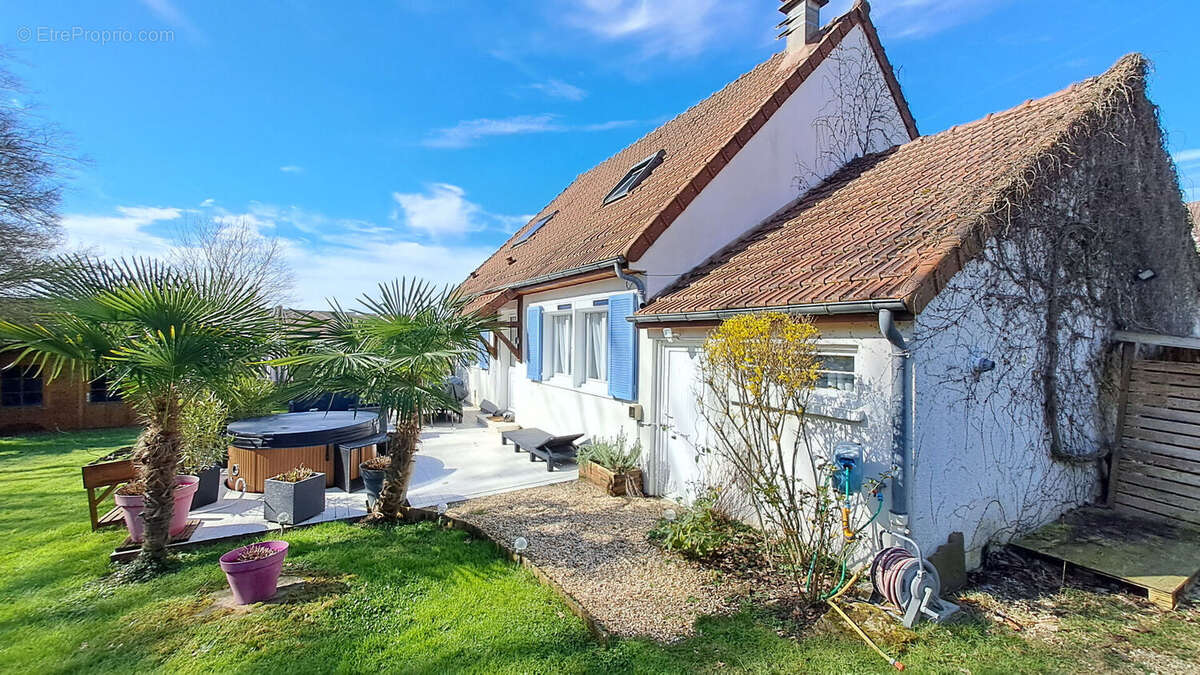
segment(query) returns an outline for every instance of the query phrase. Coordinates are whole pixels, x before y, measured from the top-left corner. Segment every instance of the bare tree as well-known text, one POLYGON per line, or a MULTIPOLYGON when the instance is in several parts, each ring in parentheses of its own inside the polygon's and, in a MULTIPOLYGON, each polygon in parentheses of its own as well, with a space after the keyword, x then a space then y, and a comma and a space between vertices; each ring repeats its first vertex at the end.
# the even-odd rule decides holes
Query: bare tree
POLYGON ((21 101, 25 92, 22 81, 5 66, 9 56, 0 49, 0 295, 12 295, 28 280, 39 273, 46 260, 45 254, 55 248, 61 238, 58 209, 61 198, 61 185, 58 179, 62 164, 75 161, 65 154, 60 134, 55 127, 37 118, 29 104, 21 101))
POLYGON ((184 219, 175 232, 175 243, 168 255, 169 262, 177 268, 188 271, 231 272, 258 285, 263 295, 275 305, 287 304, 292 298, 294 276, 286 258, 284 246, 277 237, 264 235, 248 221, 190 216, 184 219))

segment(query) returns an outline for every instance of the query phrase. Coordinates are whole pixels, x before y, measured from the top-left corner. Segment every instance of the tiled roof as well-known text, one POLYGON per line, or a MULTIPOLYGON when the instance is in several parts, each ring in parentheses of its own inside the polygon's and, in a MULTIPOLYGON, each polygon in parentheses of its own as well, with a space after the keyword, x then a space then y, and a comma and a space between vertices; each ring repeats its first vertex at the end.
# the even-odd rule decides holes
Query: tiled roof
MULTIPOLYGON (((468 277, 459 290, 472 296, 620 257, 635 261, 749 140, 855 25, 861 25, 884 67, 885 74, 897 100, 911 136, 917 136, 916 128, 869 18, 869 7, 860 0, 851 11, 826 25, 821 39, 797 55, 777 54, 716 93, 575 179, 571 184, 468 277), (603 199, 632 166, 663 149, 666 159, 629 196, 604 206, 603 199), (523 233, 541 218, 556 211, 555 217, 525 242, 513 247, 523 233)), ((473 309, 487 304, 475 301, 473 309)))
POLYGON ((919 311, 960 267, 979 251, 977 226, 997 197, 1006 193, 1016 179, 1092 109, 1106 85, 1140 72, 1142 58, 1132 55, 1119 61, 1108 73, 1042 99, 851 162, 784 213, 752 231, 673 284, 638 313, 642 316, 845 302, 901 300, 910 311, 919 311))

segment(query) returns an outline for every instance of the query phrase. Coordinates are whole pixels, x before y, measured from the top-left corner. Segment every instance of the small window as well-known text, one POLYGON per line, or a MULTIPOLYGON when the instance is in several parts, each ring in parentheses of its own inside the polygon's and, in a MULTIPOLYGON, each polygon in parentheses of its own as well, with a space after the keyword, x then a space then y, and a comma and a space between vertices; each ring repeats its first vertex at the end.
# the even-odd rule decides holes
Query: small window
POLYGON ((603 203, 607 205, 626 196, 638 185, 662 162, 666 151, 661 150, 650 157, 643 160, 636 165, 625 175, 605 198, 603 203))
POLYGON ((559 212, 557 210, 535 222, 532 226, 513 243, 511 247, 515 247, 523 243, 544 226, 559 212))
POLYGON ((43 400, 42 377, 32 368, 11 367, 0 372, 0 405, 8 407, 41 405, 43 400))
POLYGON ((608 320, 607 311, 588 311, 583 313, 583 346, 584 350, 583 361, 583 372, 585 380, 603 381, 607 380, 607 352, 608 320))
POLYGON ((119 391, 110 388, 106 378, 100 377, 91 382, 87 399, 89 403, 95 403, 116 402, 122 400, 119 391))
POLYGON ((848 391, 853 389, 855 385, 855 356, 846 354, 830 354, 822 353, 818 355, 821 361, 819 368, 819 375, 816 387, 823 389, 830 389, 848 391))
POLYGON ((573 338, 572 331, 572 315, 568 313, 550 315, 549 325, 549 346, 547 353, 549 357, 550 371, 551 376, 562 375, 570 375, 571 371, 573 338))

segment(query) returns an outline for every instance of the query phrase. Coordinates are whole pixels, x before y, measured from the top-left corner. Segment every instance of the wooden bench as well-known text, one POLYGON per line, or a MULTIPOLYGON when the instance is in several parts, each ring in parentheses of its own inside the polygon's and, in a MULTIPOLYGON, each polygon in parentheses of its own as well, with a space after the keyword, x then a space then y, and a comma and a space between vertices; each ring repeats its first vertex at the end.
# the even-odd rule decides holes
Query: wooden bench
POLYGON ((555 436, 541 429, 531 428, 501 432, 502 445, 506 445, 511 441, 515 448, 514 452, 529 452, 531 462, 541 459, 547 462, 547 471, 553 471, 555 463, 564 458, 572 459, 576 456, 577 448, 575 441, 582 437, 582 433, 559 436, 555 436))
POLYGON ((113 526, 124 526, 123 514, 120 507, 114 507, 102 516, 98 516, 98 508, 118 486, 136 479, 136 472, 131 459, 122 459, 118 460, 91 464, 82 467, 83 484, 88 494, 87 498, 92 531, 113 526))

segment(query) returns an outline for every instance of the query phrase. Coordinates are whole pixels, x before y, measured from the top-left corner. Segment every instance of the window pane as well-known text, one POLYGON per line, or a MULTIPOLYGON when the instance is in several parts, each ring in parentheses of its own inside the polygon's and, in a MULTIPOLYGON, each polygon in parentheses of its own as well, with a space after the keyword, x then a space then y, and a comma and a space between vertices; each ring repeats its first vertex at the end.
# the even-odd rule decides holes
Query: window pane
POLYGON ((820 388, 826 388, 846 390, 852 389, 855 384, 855 360, 854 356, 836 355, 818 355, 821 360, 820 375, 816 386, 820 388))
POLYGON ((570 374, 572 338, 571 329, 571 318, 569 314, 552 316, 551 324, 552 328, 551 345, 551 374, 570 374))
POLYGON ((605 380, 607 372, 606 350, 607 346, 607 314, 600 312, 590 312, 585 314, 585 377, 594 380, 605 380))

